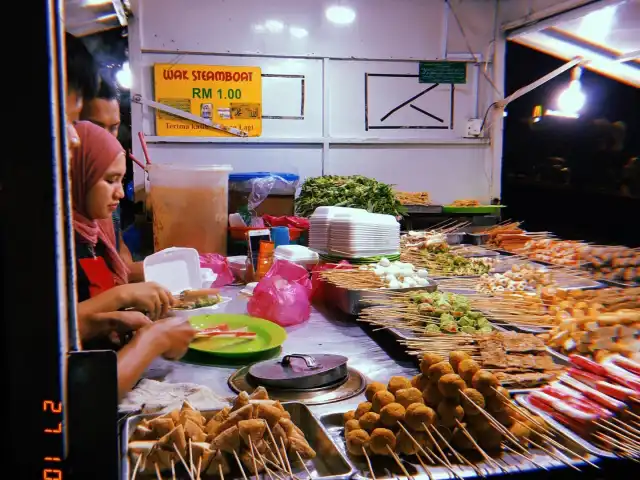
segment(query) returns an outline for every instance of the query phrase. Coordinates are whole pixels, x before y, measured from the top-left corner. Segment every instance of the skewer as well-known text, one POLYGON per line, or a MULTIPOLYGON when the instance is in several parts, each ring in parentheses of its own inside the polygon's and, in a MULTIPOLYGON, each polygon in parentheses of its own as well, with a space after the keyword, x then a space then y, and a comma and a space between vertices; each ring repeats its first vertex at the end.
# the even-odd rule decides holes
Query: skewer
POLYGON ((157 479, 159 480, 163 480, 159 467, 157 463, 158 462, 154 462, 154 466, 157 479))
POLYGON ((281 466, 285 466, 285 463, 277 443, 271 429, 268 424, 269 423, 265 422, 267 430, 275 449, 277 453, 277 458, 274 454, 274 459, 279 459, 279 462, 283 465, 281 466))
MULTIPOLYGON (((593 435, 604 443, 609 443, 616 448, 629 455, 634 456, 639 454, 640 452, 636 452, 627 448, 624 444, 622 444, 618 441, 600 433, 593 435)), ((619 455, 619 451, 615 453, 619 455)))
POLYGON ((243 477, 243 480, 248 480, 248 478, 244 470, 242 463, 239 458, 237 453, 234 449, 233 451, 233 454, 236 461, 239 467, 241 473, 243 477))
POLYGON ((134 467, 132 475, 131 480, 135 480, 139 467, 143 457, 143 455, 144 454, 140 453, 134 467))
POLYGON ((519 420, 513 417, 511 417, 514 421, 528 428, 533 431, 555 447, 556 448, 567 452, 583 461, 593 467, 599 469, 600 467, 593 463, 583 456, 571 450, 567 447, 563 445, 556 441, 548 435, 544 434, 525 424, 519 420))
POLYGON ((194 472, 195 470, 195 466, 193 462, 193 456, 192 441, 190 437, 189 439, 189 444, 188 442, 189 448, 189 457, 190 463, 189 461, 190 467, 190 472, 194 472))
POLYGON ((304 468, 310 479, 312 476, 306 465, 306 464, 298 451, 296 451, 296 454, 300 462, 304 468))
POLYGON ((446 456, 446 455, 438 444, 426 425, 422 423, 424 429, 440 455, 440 457, 447 469, 456 477, 461 480, 464 480, 453 468, 453 466, 446 456))
POLYGON ((264 467, 267 474, 271 480, 275 480, 274 475, 280 480, 282 480, 280 476, 278 476, 274 471, 272 476, 272 472, 269 468, 266 463, 266 458, 262 456, 262 454, 256 450, 256 452, 260 460, 260 462, 264 467))
POLYGON ((372 465, 371 461, 364 447, 362 447, 362 451, 366 459, 368 466, 369 470, 373 480, 376 480, 376 478, 372 465))
POLYGON ((433 478, 428 468, 422 460, 421 455, 420 457, 419 453, 416 453, 416 457, 426 474, 429 479, 429 480, 433 480, 433 478))
POLYGON ((172 476, 172 480, 176 480, 175 466, 175 462, 173 458, 171 458, 171 466, 172 476))
POLYGON ((259 479, 259 473, 257 469, 257 465, 256 460, 254 453, 253 443, 251 439, 251 437, 249 434, 248 439, 249 437, 250 455, 251 455, 256 479, 259 479))
POLYGON ((288 469, 290 476, 294 477, 293 476, 293 474, 292 470, 288 457, 286 453, 286 448, 282 437, 280 437, 280 440, 283 451, 284 456, 284 460, 286 460, 286 466, 288 469))
POLYGON ((195 480, 190 469, 186 462, 184 458, 181 454, 176 444, 174 443, 173 442, 173 447, 180 459, 191 480, 195 480))
POLYGON ((505 443, 504 442, 501 446, 507 450, 511 453, 519 457, 521 457, 527 461, 540 468, 548 472, 548 468, 536 462, 530 458, 515 450, 505 443))
POLYGON ((640 444, 636 440, 632 438, 628 438, 629 435, 632 435, 629 432, 614 425, 609 422, 606 423, 616 428, 615 430, 604 425, 601 424, 607 420, 601 419, 599 423, 599 427, 611 433, 617 437, 621 438, 628 441, 635 447, 640 448, 640 444), (622 430, 623 433, 621 433, 617 430, 622 430))
POLYGON ((625 413, 635 418, 640 421, 640 416, 628 410, 625 413))
POLYGON ((480 477, 486 478, 486 475, 480 470, 478 466, 470 462, 461 454, 454 449, 451 445, 437 429, 431 425, 430 426, 432 429, 438 436, 442 441, 450 450, 454 455, 460 463, 464 463, 471 467, 480 477))
POLYGON ((622 425, 617 425, 604 419, 600 420, 606 423, 612 425, 612 427, 617 428, 624 431, 638 441, 640 441, 640 431, 624 423, 617 418, 613 417, 612 420, 621 424, 622 425))
POLYGON ((220 462, 218 465, 219 475, 221 480, 224 480, 224 474, 222 469, 222 465, 220 462))
MULTIPOLYGON (((202 456, 200 456, 198 460, 197 473, 197 480, 200 480, 202 464, 202 456)), ((223 478, 222 476, 221 478, 223 478)))
POLYGON ((466 428, 460 421, 456 419, 456 422, 458 426, 463 432, 467 438, 481 455, 487 463, 489 465, 495 465, 506 474, 509 472, 500 464, 488 455, 479 445, 466 428))
POLYGON ((397 464, 403 472, 407 478, 411 478, 411 479, 415 480, 413 476, 409 474, 409 473, 404 466, 401 460, 389 445, 387 444, 386 446, 388 451, 391 455, 397 464))
POLYGON ((433 457, 423 449, 423 448, 414 436, 410 433, 408 429, 406 429, 402 423, 398 422, 398 425, 404 432, 412 441, 428 460, 431 464, 435 464, 434 457, 435 459, 435 454, 433 457))

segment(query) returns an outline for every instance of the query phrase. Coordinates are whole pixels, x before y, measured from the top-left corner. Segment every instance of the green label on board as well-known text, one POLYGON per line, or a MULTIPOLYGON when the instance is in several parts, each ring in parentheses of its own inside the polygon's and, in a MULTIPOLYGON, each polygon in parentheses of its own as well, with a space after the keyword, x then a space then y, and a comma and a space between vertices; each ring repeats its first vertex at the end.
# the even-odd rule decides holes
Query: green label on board
POLYGON ((457 84, 466 84, 466 62, 433 61, 431 62, 419 62, 419 83, 424 83, 457 84))

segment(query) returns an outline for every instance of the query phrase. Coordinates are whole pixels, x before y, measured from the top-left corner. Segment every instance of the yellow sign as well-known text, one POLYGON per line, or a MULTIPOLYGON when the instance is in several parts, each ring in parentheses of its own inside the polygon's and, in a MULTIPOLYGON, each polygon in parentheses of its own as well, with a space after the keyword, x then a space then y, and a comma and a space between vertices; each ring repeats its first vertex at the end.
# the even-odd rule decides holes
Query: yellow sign
MULTIPOLYGON (((228 128, 240 129, 252 137, 260 136, 262 127, 262 107, 261 69, 256 67, 154 64, 155 101, 159 103, 187 112, 228 128)), ((158 110, 156 110, 156 130, 158 136, 233 136, 232 134, 158 110)))

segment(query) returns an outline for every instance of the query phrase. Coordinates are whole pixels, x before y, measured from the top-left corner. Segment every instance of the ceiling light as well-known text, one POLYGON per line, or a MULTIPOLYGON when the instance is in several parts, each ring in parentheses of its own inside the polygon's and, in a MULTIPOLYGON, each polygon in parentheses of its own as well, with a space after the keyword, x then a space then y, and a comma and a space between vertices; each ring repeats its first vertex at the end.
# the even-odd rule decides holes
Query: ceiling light
POLYGON ((356 17, 356 12, 352 9, 348 7, 342 6, 331 6, 326 10, 325 14, 327 19, 333 23, 343 25, 352 23, 356 17))
POLYGON ((558 97, 557 102, 561 112, 572 114, 577 114, 583 107, 586 101, 586 97, 581 88, 580 80, 572 80, 569 85, 558 97))
POLYGON ((116 73, 116 79, 118 83, 122 88, 127 90, 131 88, 132 81, 132 77, 129 62, 125 62, 121 70, 116 73))
POLYGON ((306 29, 299 27, 291 27, 290 26, 289 31, 292 36, 296 38, 303 38, 307 36, 308 36, 308 32, 306 29))
POLYGON ((265 23, 265 27, 269 32, 274 33, 280 33, 284 28, 284 24, 281 22, 277 20, 267 20, 265 23))

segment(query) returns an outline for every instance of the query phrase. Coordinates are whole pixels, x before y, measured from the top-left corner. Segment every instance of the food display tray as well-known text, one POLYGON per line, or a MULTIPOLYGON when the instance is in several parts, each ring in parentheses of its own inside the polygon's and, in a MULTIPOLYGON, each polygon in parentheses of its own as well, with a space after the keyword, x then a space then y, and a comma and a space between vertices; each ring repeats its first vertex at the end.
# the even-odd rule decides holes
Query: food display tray
MULTIPOLYGON (((449 470, 443 466, 428 466, 428 474, 414 457, 402 457, 402 463, 411 477, 407 477, 389 455, 384 457, 371 457, 375 479, 421 480, 437 480, 454 478, 449 470)), ((342 413, 331 413, 320 417, 321 422, 332 438, 333 442, 337 444, 356 472, 352 478, 360 480, 371 480, 371 475, 365 458, 348 455, 344 437, 343 418, 342 413)), ((540 468, 518 456, 506 453, 502 453, 496 458, 504 469, 504 472, 494 465, 489 465, 480 456, 465 455, 485 476, 494 475, 513 474, 537 471, 543 472, 540 468)), ((533 461, 549 469, 565 465, 541 450, 533 450, 533 461)), ((479 478, 477 472, 470 466, 458 463, 451 459, 456 478, 479 478)), ((568 439, 570 448, 591 462, 596 464, 599 460, 591 454, 570 436, 568 439)), ((570 463, 577 466, 586 465, 584 461, 577 459, 570 459, 570 463)))
POLYGON ((529 410, 533 413, 541 417, 550 425, 563 434, 563 435, 582 447, 586 451, 595 456, 605 458, 618 458, 615 454, 601 449, 581 437, 557 421, 548 414, 540 409, 534 406, 529 402, 527 393, 523 395, 515 395, 514 400, 523 407, 529 410))
POLYGON ((364 302, 370 299, 384 296, 386 292, 401 293, 420 291, 431 292, 436 291, 438 287, 437 282, 430 279, 428 286, 388 290, 383 289, 375 290, 352 290, 336 286, 328 282, 326 283, 327 293, 325 297, 329 305, 347 314, 357 316, 361 310, 367 306, 364 302))
POLYGON ((443 213, 468 214, 474 215, 485 214, 498 214, 501 208, 505 208, 501 205, 490 205, 470 206, 464 207, 448 206, 444 205, 443 208, 443 213))
MULTIPOLYGON (((316 451, 317 455, 314 459, 305 462, 314 479, 333 480, 345 480, 351 478, 355 473, 352 465, 343 453, 343 449, 333 441, 332 437, 322 424, 312 413, 306 405, 298 402, 287 402, 282 404, 286 411, 290 413, 292 421, 301 429, 312 448, 316 451)), ((121 438, 122 480, 130 480, 133 467, 128 454, 128 445, 129 439, 139 422, 143 419, 151 419, 162 414, 137 415, 128 418, 124 425, 121 438)), ((299 461, 295 461, 291 457, 290 462, 295 478, 306 478, 308 475, 299 461)), ((201 410, 202 415, 209 420, 218 410, 201 410)), ((230 474, 224 477, 230 479, 241 479, 242 477, 236 466, 233 470, 237 475, 230 474)), ((151 475, 138 473, 136 477, 141 480, 146 479, 156 478, 155 472, 151 475)), ((210 477, 202 476, 203 480, 210 477)))
POLYGON ((405 205, 406 210, 408 215, 417 214, 441 214, 443 210, 443 205, 405 205))

